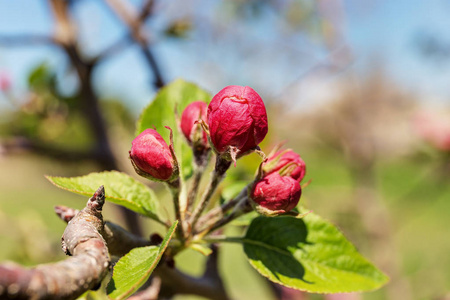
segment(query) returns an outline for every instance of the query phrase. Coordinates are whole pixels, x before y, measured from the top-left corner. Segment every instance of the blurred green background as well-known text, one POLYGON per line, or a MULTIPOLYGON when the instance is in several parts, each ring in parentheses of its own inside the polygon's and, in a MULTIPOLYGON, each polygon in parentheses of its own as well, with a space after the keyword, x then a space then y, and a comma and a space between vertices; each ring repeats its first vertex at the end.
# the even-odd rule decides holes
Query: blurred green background
MULTIPOLYGON (((450 8, 445 1, 309 1, 303 0, 223 1, 65 1, 0 1, 0 261, 11 260, 28 266, 63 259, 59 241, 65 226, 52 211, 56 204, 82 209, 87 199, 58 189, 45 180, 44 175, 76 176, 107 169, 115 169, 134 174, 127 158, 139 112, 163 85, 178 77, 185 78, 214 93, 229 84, 250 85, 264 98, 269 114, 269 134, 261 148, 267 153, 280 141, 300 154, 307 164, 307 180, 313 180, 303 191, 302 204, 336 224, 364 255, 390 276, 391 280, 382 290, 363 294, 326 296, 292 293, 291 299, 450 299, 450 241, 448 234, 450 203, 450 105, 449 74, 450 42, 448 35, 450 8)), ((240 245, 223 245, 220 260, 225 283, 233 299, 277 299, 266 282, 247 262, 240 245)), ((256 154, 241 159, 228 175, 228 179, 251 180, 260 159, 256 154)), ((199 253, 187 251, 177 259, 177 266, 188 273, 201 275, 204 258, 199 253)), ((108 203, 105 208, 105 217, 125 226, 131 224, 117 208, 108 203)), ((162 229, 150 221, 140 219, 146 235, 162 229)), ((231 234, 242 235, 242 227, 229 228, 231 234)), ((168 193, 161 185, 153 185, 159 194, 168 193)), ((177 299, 198 299, 181 296, 177 299)))

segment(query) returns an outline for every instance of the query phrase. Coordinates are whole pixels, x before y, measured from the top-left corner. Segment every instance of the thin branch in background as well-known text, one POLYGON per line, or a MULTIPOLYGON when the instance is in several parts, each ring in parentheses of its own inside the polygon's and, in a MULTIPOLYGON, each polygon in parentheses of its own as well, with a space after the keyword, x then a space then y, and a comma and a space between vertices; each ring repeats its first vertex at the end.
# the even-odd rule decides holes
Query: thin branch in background
MULTIPOLYGON (((53 37, 31 35, 23 35, 7 37, 0 37, 0 43, 9 46, 26 46, 38 43, 43 44, 52 44, 60 46, 67 55, 79 78, 80 90, 81 108, 94 136, 95 144, 92 152, 73 152, 55 148, 36 142, 28 143, 27 147, 41 154, 45 153, 47 155, 62 160, 93 159, 105 170, 117 170, 118 166, 110 145, 106 127, 99 105, 99 99, 93 88, 92 72, 100 61, 125 49, 132 40, 138 43, 147 62, 154 75, 155 80, 153 84, 157 89, 165 85, 160 69, 148 45, 148 40, 142 32, 142 26, 147 18, 152 14, 153 1, 145 1, 141 12, 137 12, 133 7, 120 0, 109 0, 108 3, 130 29, 131 38, 127 36, 114 43, 95 59, 91 60, 83 57, 78 48, 77 26, 72 20, 70 14, 70 5, 69 1, 49 0, 49 4, 55 19, 55 28, 53 37)), ((134 213, 122 207, 120 207, 130 231, 141 236, 142 230, 134 213)), ((1 148, 5 152, 5 145, 1 148)))
POLYGON ((0 45, 15 46, 19 46, 19 47, 23 46, 38 45, 53 45, 58 44, 57 40, 50 36, 38 35, 22 34, 18 34, 20 35, 15 35, 11 36, 5 35, 0 36, 0 45))
POLYGON ((149 17, 153 14, 155 2, 154 0, 146 0, 142 6, 141 11, 140 9, 139 20, 142 25, 146 20, 149 17))
POLYGON ((48 145, 40 141, 36 141, 22 137, 16 137, 16 138, 5 140, 0 143, 0 154, 8 154, 20 152, 31 152, 57 160, 71 162, 79 162, 85 160, 90 160, 95 161, 98 157, 97 153, 93 151, 79 151, 66 149, 62 149, 52 145, 48 145))
POLYGON ((76 27, 74 23, 72 22, 69 11, 69 1, 52 0, 48 0, 53 15, 55 19, 55 26, 54 37, 60 44, 65 45, 76 45, 77 36, 76 27))
POLYGON ((213 244, 210 246, 212 251, 207 260, 203 277, 204 278, 214 281, 219 288, 218 293, 223 294, 221 295, 226 295, 226 292, 223 283, 221 275, 220 277, 219 268, 219 255, 220 249, 217 245, 213 244))
POLYGON ((218 269, 218 260, 219 248, 213 244, 212 248, 212 252, 208 258, 205 271, 202 277, 198 278, 190 276, 181 272, 174 268, 171 268, 165 264, 161 264, 155 271, 154 275, 161 277, 162 281, 162 285, 160 295, 163 299, 168 299, 178 294, 189 294, 198 295, 209 299, 220 300, 229 300, 230 298, 226 291, 218 269))
POLYGON ((91 61, 92 64, 95 65, 111 57, 120 53, 129 47, 132 43, 132 38, 128 35, 126 35, 126 36, 120 39, 119 39, 110 45, 94 58, 91 61))
POLYGON ((149 46, 149 41, 142 28, 146 18, 151 15, 151 6, 154 1, 150 1, 144 6, 145 10, 140 15, 133 6, 122 0, 104 0, 108 6, 123 23, 127 26, 132 37, 139 46, 145 59, 153 73, 154 79, 153 85, 158 89, 164 86, 165 82, 158 64, 149 46))

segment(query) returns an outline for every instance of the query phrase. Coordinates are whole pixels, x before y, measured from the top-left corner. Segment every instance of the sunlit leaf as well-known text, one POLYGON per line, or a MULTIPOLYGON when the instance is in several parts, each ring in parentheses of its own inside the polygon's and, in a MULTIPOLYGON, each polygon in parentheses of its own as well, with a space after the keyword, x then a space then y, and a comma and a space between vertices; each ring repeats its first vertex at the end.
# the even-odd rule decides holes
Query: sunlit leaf
POLYGON ((75 193, 91 197, 101 184, 105 187, 106 200, 125 207, 133 211, 161 222, 157 215, 159 205, 157 197, 152 190, 140 182, 134 179, 127 174, 115 171, 108 171, 99 173, 91 173, 87 175, 78 177, 61 177, 45 176, 48 180, 58 187, 75 193))
POLYGON ((108 285, 107 290, 108 296, 112 299, 126 299, 144 284, 148 279, 160 260, 169 243, 175 231, 178 221, 176 221, 170 228, 160 246, 152 246, 136 248, 132 250, 118 261, 114 267, 112 278, 108 285))
POLYGON ((251 264, 258 272, 272 281, 288 287, 314 293, 336 293, 369 291, 379 288, 388 281, 388 277, 381 272, 357 252, 355 248, 335 226, 311 213, 302 219, 298 219, 291 217, 279 217, 273 218, 259 217, 253 220, 243 240, 245 252, 251 264))

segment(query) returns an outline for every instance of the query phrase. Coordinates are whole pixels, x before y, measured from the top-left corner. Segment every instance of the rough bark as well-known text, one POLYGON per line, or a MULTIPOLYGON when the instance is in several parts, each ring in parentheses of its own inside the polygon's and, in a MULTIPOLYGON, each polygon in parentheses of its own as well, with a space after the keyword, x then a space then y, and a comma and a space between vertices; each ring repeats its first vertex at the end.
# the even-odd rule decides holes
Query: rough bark
MULTIPOLYGON (((131 233, 125 230, 125 229, 118 225, 105 220, 103 229, 101 233, 107 244, 108 248, 110 254, 116 256, 122 256, 128 253, 132 249, 137 247, 141 247, 148 246, 152 244, 150 240, 142 238, 131 233)), ((69 222, 79 211, 65 206, 56 206, 55 209, 56 214, 64 221, 69 222)))
POLYGON ((30 269, 11 263, 0 265, 0 299, 75 299, 86 291, 97 287, 108 272, 110 260, 106 243, 101 234, 104 228, 101 211, 105 200, 104 189, 102 185, 88 201, 86 207, 75 215, 68 224, 62 238, 62 247, 66 254, 72 256, 66 260, 56 263, 39 265, 30 269))
MULTIPOLYGON (((218 268, 218 255, 219 249, 215 246, 211 246, 213 251, 209 257, 206 266, 204 275, 198 278, 186 274, 172 267, 165 263, 160 263, 153 273, 162 280, 160 295, 160 299, 169 299, 178 294, 189 294, 202 296, 209 299, 228 300, 229 298, 224 287, 218 268)), ((104 237, 107 243, 111 255, 123 256, 133 248, 147 246, 155 243, 136 236, 117 225, 113 223, 106 221, 104 227, 104 237)), ((63 206, 56 206, 55 210, 59 217, 66 222, 70 221, 77 211, 71 208, 63 206)), ((154 295, 155 291, 150 292, 145 290, 135 294, 133 299, 153 299, 151 298, 146 298, 149 294, 154 295)))

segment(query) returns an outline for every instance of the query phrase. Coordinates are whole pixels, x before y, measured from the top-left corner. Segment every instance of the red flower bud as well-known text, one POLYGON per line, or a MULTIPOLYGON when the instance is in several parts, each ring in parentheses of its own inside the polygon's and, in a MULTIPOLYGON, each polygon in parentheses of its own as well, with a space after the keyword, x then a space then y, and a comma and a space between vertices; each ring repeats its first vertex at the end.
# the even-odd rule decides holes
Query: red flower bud
POLYGON ((270 216, 288 212, 296 207, 301 196, 301 187, 298 181, 288 176, 282 176, 276 172, 264 177, 256 182, 251 192, 250 197, 257 211, 260 213, 270 216))
POLYGON ((194 123, 198 120, 201 119, 206 121, 207 111, 207 104, 202 101, 196 101, 188 105, 183 112, 181 118, 181 129, 184 135, 189 142, 190 143, 198 143, 204 146, 208 146, 208 142, 206 134, 202 129, 200 124, 194 123))
POLYGON ((262 168, 265 175, 276 172, 283 176, 289 176, 299 182, 301 182, 305 175, 306 171, 306 166, 300 155, 296 153, 290 149, 286 150, 282 150, 278 151, 274 154, 269 156, 266 162, 264 162, 262 168))
POLYGON ((167 144, 160 134, 155 129, 146 129, 133 140, 131 149, 129 152, 130 158, 138 174, 145 177, 149 177, 153 179, 166 181, 166 180, 170 179, 174 172, 175 166, 175 161, 167 144))
POLYGON ((213 97, 208 107, 208 115, 207 115, 211 141, 218 153, 223 153, 227 151, 230 146, 238 148, 240 155, 256 147, 264 138, 268 131, 267 116, 264 104, 260 96, 251 87, 233 86, 228 86, 223 89, 213 97))

